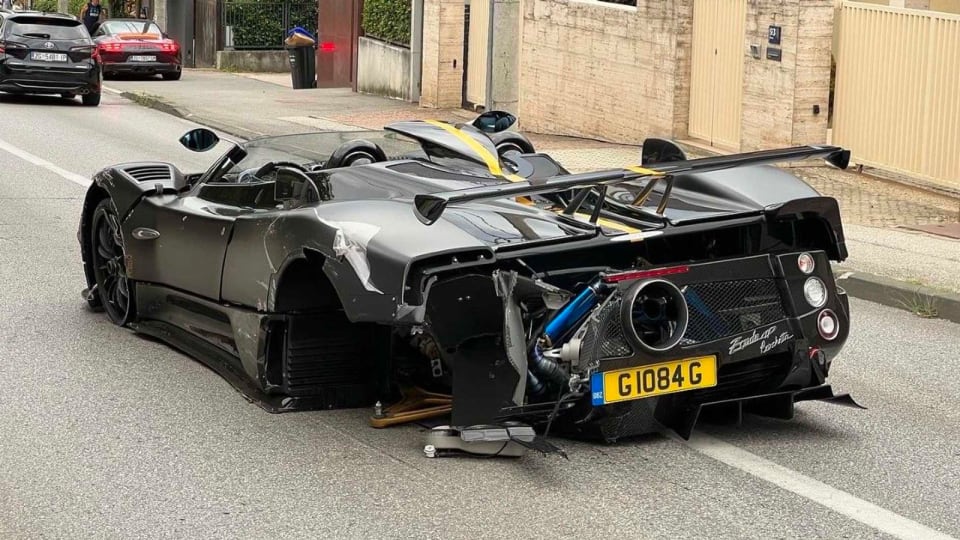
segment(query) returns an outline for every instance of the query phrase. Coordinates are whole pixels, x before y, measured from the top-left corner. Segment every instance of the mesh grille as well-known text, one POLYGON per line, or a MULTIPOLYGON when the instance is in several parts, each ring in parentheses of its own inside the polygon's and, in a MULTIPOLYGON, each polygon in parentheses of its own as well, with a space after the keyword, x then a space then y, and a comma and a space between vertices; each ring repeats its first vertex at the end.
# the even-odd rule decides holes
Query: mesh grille
POLYGON ((707 342, 744 332, 778 321, 785 318, 780 293, 773 279, 755 279, 749 280, 714 282, 688 285, 684 293, 689 311, 689 324, 682 343, 686 345, 707 342))
POLYGON ((601 308, 597 318, 597 324, 593 324, 585 336, 582 348, 588 358, 594 358, 594 347, 599 338, 599 348, 596 352, 596 358, 601 359, 624 357, 632 355, 632 349, 626 341, 619 318, 619 313, 621 301, 618 295, 617 297, 609 301, 601 308))

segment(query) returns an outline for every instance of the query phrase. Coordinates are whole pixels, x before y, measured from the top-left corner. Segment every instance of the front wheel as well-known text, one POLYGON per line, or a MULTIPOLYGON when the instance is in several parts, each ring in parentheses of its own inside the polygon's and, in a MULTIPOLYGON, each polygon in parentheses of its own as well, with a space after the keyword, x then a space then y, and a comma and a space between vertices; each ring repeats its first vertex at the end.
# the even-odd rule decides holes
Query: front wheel
POLYGON ((99 106, 101 99, 101 95, 98 91, 98 93, 91 93, 82 95, 82 101, 83 105, 88 106, 99 106))
POLYGON ((181 78, 182 72, 178 71, 177 72, 173 72, 165 73, 162 74, 162 78, 169 81, 176 80, 180 80, 181 78))
POLYGON ((118 215, 111 199, 107 198, 99 203, 93 214, 91 230, 91 258, 96 286, 96 292, 99 296, 102 305, 112 322, 120 326, 124 326, 133 320, 135 312, 135 283, 127 277, 123 242, 118 215))

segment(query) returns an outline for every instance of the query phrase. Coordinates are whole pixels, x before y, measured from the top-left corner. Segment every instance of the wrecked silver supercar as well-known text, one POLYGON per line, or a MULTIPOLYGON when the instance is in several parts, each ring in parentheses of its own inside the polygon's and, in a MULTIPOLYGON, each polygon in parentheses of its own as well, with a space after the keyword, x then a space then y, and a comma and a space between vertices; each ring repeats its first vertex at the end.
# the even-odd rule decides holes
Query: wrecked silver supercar
POLYGON ((540 444, 532 429, 607 441, 668 428, 687 438, 703 411, 739 417, 744 411, 790 418, 795 402, 814 399, 856 405, 847 395, 836 396, 824 381, 850 329, 847 296, 834 280, 829 261, 847 257, 838 205, 789 173, 765 164, 817 157, 842 168, 850 154, 837 147, 809 146, 689 160, 673 142, 655 139, 644 141, 641 165, 572 175, 510 127, 514 117, 493 111, 468 124, 421 121, 393 123, 381 131, 305 134, 232 143, 203 128, 187 133, 180 142, 198 152, 226 144, 229 149, 203 174, 185 174, 167 162, 112 165, 96 174, 85 200, 78 234, 87 282, 84 299, 114 322, 162 340, 205 362, 254 402, 271 411, 377 406, 371 422, 376 428, 406 422, 442 421, 444 433, 479 443, 503 440, 525 446, 540 444))

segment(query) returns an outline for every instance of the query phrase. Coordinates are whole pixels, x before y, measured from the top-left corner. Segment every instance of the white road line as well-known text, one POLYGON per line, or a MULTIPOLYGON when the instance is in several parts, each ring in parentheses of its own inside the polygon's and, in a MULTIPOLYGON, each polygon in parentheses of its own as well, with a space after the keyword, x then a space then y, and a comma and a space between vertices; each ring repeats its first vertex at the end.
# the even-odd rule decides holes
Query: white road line
POLYGON ((672 434, 668 436, 713 459, 759 478, 880 531, 900 539, 958 540, 952 537, 850 494, 758 456, 736 446, 701 433, 694 433, 688 442, 672 434))
POLYGON ((120 95, 124 92, 121 91, 104 85, 103 87, 102 85, 102 90, 116 95, 120 95))
POLYGON ((44 159, 0 139, 0 149, 31 163, 46 169, 72 182, 84 187, 88 187, 92 182, 90 179, 83 176, 66 170, 44 159))

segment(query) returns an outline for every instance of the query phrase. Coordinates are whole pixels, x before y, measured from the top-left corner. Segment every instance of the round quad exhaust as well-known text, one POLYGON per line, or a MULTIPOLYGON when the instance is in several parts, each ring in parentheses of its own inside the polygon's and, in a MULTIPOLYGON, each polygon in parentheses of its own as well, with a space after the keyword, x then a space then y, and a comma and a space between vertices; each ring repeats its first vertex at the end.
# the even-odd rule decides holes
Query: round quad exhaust
POLYGON ((674 283, 661 279, 648 279, 636 283, 628 289, 624 296, 621 308, 621 321, 626 337, 632 344, 649 353, 660 353, 670 350, 679 344, 687 328, 689 317, 687 303, 680 289, 674 283))

